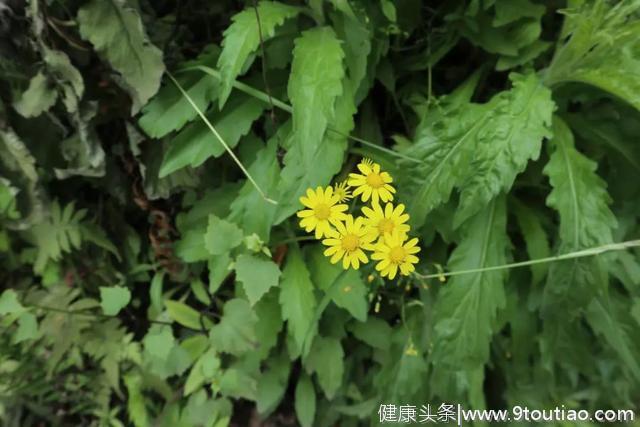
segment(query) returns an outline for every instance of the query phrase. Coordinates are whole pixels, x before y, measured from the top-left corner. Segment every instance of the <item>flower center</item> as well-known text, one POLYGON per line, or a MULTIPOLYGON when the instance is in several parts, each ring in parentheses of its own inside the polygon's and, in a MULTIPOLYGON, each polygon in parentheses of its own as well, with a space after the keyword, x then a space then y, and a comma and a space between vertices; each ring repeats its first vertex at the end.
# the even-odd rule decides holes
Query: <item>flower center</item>
POLYGON ((368 173, 366 180, 368 185, 372 187, 373 188, 378 188, 384 185, 384 182, 382 178, 379 174, 373 172, 369 174, 368 173))
POLYGON ((323 203, 319 203, 319 204, 315 206, 314 210, 315 216, 318 220, 325 220, 329 218, 331 213, 330 207, 327 204, 323 203))
POLYGON ((402 263, 404 261, 406 254, 404 249, 401 245, 396 247, 392 248, 389 254, 390 259, 393 263, 398 264, 402 263))
POLYGON ((343 237, 342 242, 342 246, 344 250, 348 251, 352 251, 358 248, 359 244, 359 237, 353 234, 348 234, 343 237))
POLYGON ((381 219, 379 223, 378 224, 378 229, 380 234, 383 235, 387 233, 392 233, 394 229, 395 225, 393 221, 388 219, 381 219))

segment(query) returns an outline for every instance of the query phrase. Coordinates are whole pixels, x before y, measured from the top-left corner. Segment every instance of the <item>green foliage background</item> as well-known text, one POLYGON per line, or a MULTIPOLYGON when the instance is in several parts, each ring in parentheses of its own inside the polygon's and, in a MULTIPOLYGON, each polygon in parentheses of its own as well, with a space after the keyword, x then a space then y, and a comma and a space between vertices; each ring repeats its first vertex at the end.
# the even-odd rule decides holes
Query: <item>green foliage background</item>
POLYGON ((640 1, 412 0, 205 1, 201 0, 12 0, 0 2, 0 421, 6 425, 185 426, 246 426, 260 417, 275 425, 351 426, 376 424, 379 404, 460 403, 468 408, 508 408, 515 404, 540 409, 563 405, 575 409, 640 408, 640 253, 637 248, 515 269, 482 270, 487 267, 572 252, 640 237, 640 1), (303 190, 344 178, 365 155, 391 173, 422 245, 420 275, 384 282, 370 266, 343 274, 323 257, 321 245, 303 235, 294 216, 303 190), (442 271, 481 270, 442 281, 422 276, 442 271))

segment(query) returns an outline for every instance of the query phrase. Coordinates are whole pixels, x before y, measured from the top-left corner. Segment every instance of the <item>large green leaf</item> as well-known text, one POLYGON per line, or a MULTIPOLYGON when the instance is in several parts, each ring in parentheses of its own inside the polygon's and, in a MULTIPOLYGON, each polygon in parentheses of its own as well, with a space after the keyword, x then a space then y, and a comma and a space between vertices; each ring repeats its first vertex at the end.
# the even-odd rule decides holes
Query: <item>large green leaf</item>
POLYGON ((554 104, 549 90, 543 86, 535 74, 522 75, 512 74, 513 89, 499 94, 486 104, 467 104, 452 110, 442 118, 426 116, 427 124, 421 127, 422 133, 418 135, 416 143, 402 153, 419 161, 418 163, 401 160, 400 165, 404 170, 400 176, 399 187, 407 195, 406 202, 408 211, 415 225, 424 223, 427 213, 448 200, 454 187, 461 188, 460 206, 454 217, 454 225, 459 225, 481 209, 493 198, 501 192, 510 189, 517 174, 525 169, 529 160, 538 158, 543 137, 550 136, 549 130, 554 104))
MULTIPOLYGON (((456 276, 442 286, 435 308, 434 342, 437 343, 432 354, 434 369, 447 368, 451 369, 471 370, 482 366, 489 359, 489 346, 495 327, 497 311, 506 305, 504 288, 505 272, 499 270, 456 276)), ((510 245, 506 230, 506 216, 505 199, 502 195, 492 202, 465 225, 463 238, 449 258, 448 268, 452 271, 482 268, 503 264, 507 261, 507 251, 510 245)))
POLYGON ((343 92, 342 81, 344 74, 342 63, 344 56, 340 43, 331 27, 319 27, 304 32, 295 42, 294 54, 291 73, 288 88, 288 93, 293 109, 293 127, 292 144, 300 146, 302 155, 301 160, 306 165, 311 165, 316 153, 320 146, 329 121, 333 118, 336 100, 343 92))
POLYGON ((149 41, 145 33, 139 13, 124 0, 93 0, 79 8, 78 15, 79 30, 82 37, 91 42, 100 55, 107 60, 120 75, 118 82, 132 96, 132 114, 136 113, 159 90, 161 77, 165 69, 162 57, 162 52, 149 41))
POLYGON ((299 249, 296 247, 291 247, 283 273, 281 284, 280 299, 282 310, 283 319, 287 321, 289 334, 293 337, 299 348, 305 343, 305 339, 312 329, 314 318, 314 311, 317 304, 309 272, 305 264, 299 249))
POLYGON ((280 222, 300 208, 298 198, 310 187, 327 184, 333 175, 337 173, 341 166, 346 143, 345 137, 334 132, 327 132, 327 126, 331 123, 333 129, 347 135, 353 127, 353 116, 355 109, 352 88, 343 86, 344 71, 342 64, 344 54, 333 30, 328 27, 320 27, 304 32, 295 42, 294 56, 288 88, 288 93, 293 106, 292 131, 287 142, 288 151, 284 159, 285 166, 282 171, 282 181, 279 187, 280 191, 278 212, 276 216, 276 223, 280 222))
POLYGON ((222 43, 223 49, 218 62, 218 66, 221 75, 219 105, 221 109, 226 102, 232 89, 232 85, 237 76, 240 75, 250 57, 257 49, 261 43, 273 37, 277 27, 283 24, 286 19, 296 16, 300 12, 299 8, 273 1, 260 1, 255 8, 250 6, 232 17, 233 22, 224 33, 224 38, 222 43))
MULTIPOLYGON (((563 253, 609 243, 613 241, 612 231, 618 223, 608 206, 610 198, 606 190, 606 184, 595 172, 597 164, 575 149, 572 133, 564 122, 556 117, 554 123, 553 151, 543 172, 548 176, 553 189, 547 199, 547 204, 558 212, 560 219, 558 252, 563 253)), ((552 320, 566 310, 574 314, 579 311, 600 291, 604 291, 607 280, 601 258, 568 260, 551 265, 544 296, 543 313, 550 317, 548 325, 554 329, 557 325, 552 320)))
POLYGON ((545 77, 546 81, 552 85, 571 82, 581 82, 592 85, 608 92, 624 100, 640 111, 640 20, 637 15, 640 5, 637 1, 622 2, 614 6, 605 1, 579 2, 580 6, 568 11, 563 30, 563 36, 568 38, 567 42, 559 46, 545 77))

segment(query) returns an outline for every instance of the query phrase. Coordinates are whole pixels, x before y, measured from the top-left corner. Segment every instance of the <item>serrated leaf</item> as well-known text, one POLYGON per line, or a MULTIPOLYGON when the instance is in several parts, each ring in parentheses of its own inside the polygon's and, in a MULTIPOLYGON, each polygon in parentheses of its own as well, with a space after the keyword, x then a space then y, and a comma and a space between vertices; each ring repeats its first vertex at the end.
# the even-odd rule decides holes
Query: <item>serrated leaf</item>
POLYGON ((307 188, 314 188, 319 185, 327 185, 335 174, 339 172, 342 165, 345 151, 347 147, 347 135, 354 129, 353 117, 356 111, 354 100, 354 94, 351 85, 345 82, 343 94, 336 99, 334 116, 331 122, 331 130, 326 132, 321 144, 315 148, 309 163, 305 160, 306 152, 311 149, 309 141, 301 142, 296 140, 296 133, 292 132, 288 141, 291 145, 284 159, 285 166, 282 171, 279 188, 280 192, 278 211, 276 215, 276 223, 280 222, 291 215, 300 208, 299 197, 304 194, 307 188), (322 167, 317 166, 322 163, 322 167))
MULTIPOLYGON (((506 305, 504 285, 506 275, 503 270, 480 272, 473 274, 454 276, 440 290, 434 312, 434 348, 432 356, 436 370, 440 366, 458 369, 474 369, 482 366, 489 359, 489 344, 494 331, 497 311, 506 305)), ((452 253, 447 264, 449 271, 483 268, 507 263, 507 251, 510 243, 506 231, 505 199, 502 195, 496 199, 466 224, 462 240, 452 253)))
POLYGON ((255 348, 256 346, 255 326, 258 319, 247 301, 237 298, 227 301, 224 306, 223 316, 219 323, 213 326, 210 331, 210 339, 214 348, 218 351, 230 353, 236 355, 240 355, 255 348))
MULTIPOLYGON (((162 87, 158 93, 142 110, 142 114, 138 123, 148 136, 155 138, 160 138, 175 130, 181 129, 186 123, 191 121, 197 116, 197 112, 174 84, 170 82, 166 86, 162 87)), ((211 102, 217 98, 217 79, 207 74, 189 74, 184 77, 178 77, 179 82, 187 92, 191 98, 201 111, 205 111, 211 102)))
POLYGON ((122 308, 123 308, 131 301, 131 294, 129 289, 118 286, 112 287, 100 287, 101 306, 104 314, 110 316, 118 314, 122 308))
POLYGON ((319 336, 314 339, 313 344, 305 363, 306 368, 309 372, 313 372, 317 375, 318 381, 326 396, 330 401, 334 397, 341 385, 344 372, 344 352, 339 339, 332 337, 323 337, 319 336))
POLYGON ((231 91, 233 82, 241 72, 251 54, 255 52, 262 42, 267 41, 275 35, 275 29, 283 24, 285 20, 295 16, 300 12, 299 8, 272 1, 260 1, 255 8, 249 7, 230 18, 234 21, 224 33, 224 38, 222 43, 223 49, 218 62, 218 67, 221 75, 219 105, 221 109, 226 102, 231 91))
MULTIPOLYGON (((186 166, 197 167, 201 165, 210 157, 220 157, 226 150, 201 119, 184 127, 170 143, 169 148, 166 152, 158 175, 162 178, 186 166)), ((206 115, 209 120, 230 148, 234 148, 243 136, 248 133, 254 121, 259 118, 266 106, 263 101, 242 94, 233 97, 231 101, 227 103, 222 111, 214 110, 206 115)))
POLYGON ((329 121, 333 118, 335 101, 343 93, 342 82, 345 73, 342 64, 344 56, 340 43, 332 29, 328 27, 319 27, 304 32, 295 42, 294 55, 288 89, 288 93, 293 109, 292 117, 293 121, 293 143, 299 145, 302 149, 302 162, 306 165, 310 165, 321 143, 329 121))
MULTIPOLYGON (((199 312, 182 302, 170 300, 166 300, 164 303, 169 315, 173 320, 182 325, 195 330, 202 330, 201 316, 199 312)), ((202 318, 203 322, 207 319, 202 318)))
POLYGON ((288 254, 281 281, 281 288, 279 301, 282 308, 282 317, 286 320, 289 333, 294 339, 300 349, 302 348, 307 336, 313 328, 314 312, 317 304, 310 276, 299 249, 296 247, 292 247, 288 254))
MULTIPOLYGON (((563 253, 613 242, 612 230, 618 225, 616 219, 608 206, 610 198, 606 190, 606 184, 595 172, 597 164, 575 149, 572 132, 560 118, 554 117, 554 137, 552 141, 553 152, 543 172, 548 176, 553 189, 547 198, 547 204, 558 212, 560 219, 559 233, 560 241, 558 252, 563 253)), ((598 290, 606 286, 606 275, 599 260, 595 258, 569 260, 551 265, 543 302, 544 311, 551 315, 561 306, 568 303, 568 298, 572 299, 571 307, 576 310, 588 303, 598 290)))
POLYGON ((563 30, 562 39, 568 39, 564 45, 559 46, 544 79, 551 85, 556 85, 561 83, 580 82, 592 85, 610 93, 624 100, 640 111, 640 83, 637 77, 640 66, 640 21, 637 14, 640 4, 633 1, 615 5, 602 1, 577 3, 567 14, 563 30))
POLYGON ((549 136, 549 128, 554 105, 550 97, 550 91, 543 86, 534 74, 523 75, 511 74, 513 88, 509 91, 498 94, 486 104, 464 104, 440 117, 436 114, 427 114, 427 124, 422 126, 416 143, 402 154, 420 160, 421 164, 400 160, 400 167, 406 169, 399 177, 398 187, 410 196, 406 197, 407 209, 414 225, 423 224, 428 213, 448 200, 454 187, 462 189, 460 206, 454 217, 456 227, 478 211, 500 192, 510 189, 517 174, 523 171, 529 160, 538 158, 542 138, 549 136))
POLYGON ((243 232, 235 223, 222 219, 221 219, 214 215, 209 216, 207 231, 204 237, 205 247, 211 255, 221 255, 230 251, 241 243, 243 238, 243 232))
POLYGON ((316 396, 314 387, 312 382, 308 375, 302 374, 298 380, 295 390, 295 402, 294 404, 296 415, 300 423, 304 427, 311 427, 315 418, 316 406, 316 396))
POLYGON ((19 313, 25 310, 24 308, 18 300, 16 292, 12 289, 6 289, 0 296, 0 315, 5 315, 10 314, 19 313))
POLYGON ((137 113, 158 90, 160 86, 160 81, 165 69, 162 57, 162 52, 149 41, 145 33, 140 16, 137 11, 122 0, 93 0, 79 8, 77 19, 81 36, 92 43, 98 53, 109 62, 114 69, 119 72, 121 77, 118 82, 132 97, 132 114, 137 113))
POLYGON ((278 285, 278 281, 281 273, 277 264, 270 260, 254 255, 242 254, 237 258, 235 267, 237 278, 242 284, 251 305, 255 305, 270 288, 278 285))
POLYGON ((24 117, 36 117, 54 105, 57 99, 57 92, 47 77, 41 71, 30 80, 29 86, 14 105, 15 110, 24 117))

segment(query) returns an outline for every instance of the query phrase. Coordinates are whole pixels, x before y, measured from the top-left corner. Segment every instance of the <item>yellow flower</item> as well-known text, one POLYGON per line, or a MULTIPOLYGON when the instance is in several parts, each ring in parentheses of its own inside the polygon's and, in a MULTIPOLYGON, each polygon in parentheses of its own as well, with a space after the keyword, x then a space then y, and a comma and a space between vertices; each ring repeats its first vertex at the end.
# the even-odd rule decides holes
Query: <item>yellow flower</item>
POLYGON ((385 172, 381 172, 380 165, 368 159, 363 159, 357 166, 362 174, 350 173, 349 176, 348 184, 356 188, 352 195, 356 196, 361 195, 362 201, 367 202, 370 197, 375 204, 380 200, 387 202, 393 200, 393 194, 395 190, 390 184, 393 180, 389 173, 385 172))
POLYGON ((397 231, 405 236, 410 228, 408 224, 404 224, 409 220, 409 214, 403 214, 405 208, 403 204, 400 204, 395 207, 391 203, 387 203, 384 210, 378 203, 373 203, 371 208, 365 206, 361 209, 366 217, 365 224, 375 236, 377 238, 382 238, 385 234, 389 234, 397 231))
POLYGON ((336 223, 336 229, 331 231, 328 239, 324 239, 322 243, 328 247, 324 252, 325 256, 331 257, 330 262, 335 264, 342 258, 342 264, 344 269, 348 269, 350 265, 355 269, 359 269, 360 263, 368 263, 368 258, 362 249, 373 250, 371 243, 375 237, 367 231, 362 217, 353 218, 353 216, 348 215, 344 223, 336 223))
POLYGON ((309 209, 302 210, 297 212, 297 216, 302 219, 299 225, 308 232, 315 230, 315 237, 318 239, 328 235, 332 229, 331 224, 336 224, 343 220, 348 216, 344 213, 349 207, 343 204, 338 204, 339 200, 337 195, 333 193, 333 188, 330 186, 323 190, 322 187, 317 187, 315 193, 312 189, 308 189, 305 196, 300 197, 300 202, 309 209))
POLYGON ((386 234, 383 240, 376 245, 374 253, 371 259, 379 261, 375 268, 379 271, 382 276, 388 276, 389 279, 393 279, 399 270, 402 275, 408 275, 415 270, 415 264, 419 261, 415 254, 419 252, 420 248, 416 246, 418 242, 418 238, 414 238, 404 243, 405 236, 397 231, 391 234, 386 234))
POLYGON ((338 184, 335 184, 334 189, 334 194, 338 196, 339 200, 339 202, 344 202, 351 199, 352 195, 348 185, 347 181, 344 181, 338 184))

